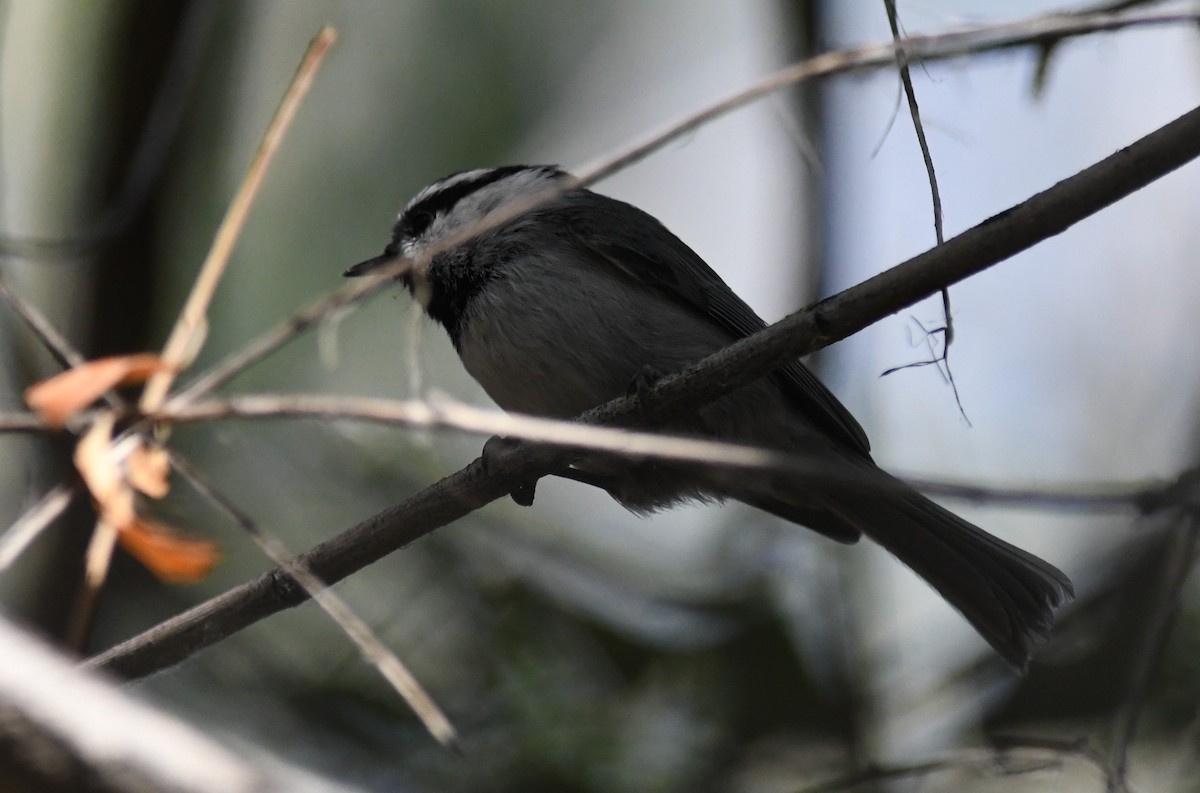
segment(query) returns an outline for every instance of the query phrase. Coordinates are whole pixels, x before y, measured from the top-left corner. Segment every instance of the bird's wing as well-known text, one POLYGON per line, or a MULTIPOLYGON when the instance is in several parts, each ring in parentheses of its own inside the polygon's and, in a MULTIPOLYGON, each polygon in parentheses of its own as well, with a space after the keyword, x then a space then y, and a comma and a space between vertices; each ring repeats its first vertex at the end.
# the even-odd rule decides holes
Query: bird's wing
MULTIPOLYGON (((567 229, 581 245, 591 249, 621 272, 652 287, 708 317, 737 338, 743 338, 764 328, 766 324, 701 258, 653 217, 630 204, 607 198, 600 202, 589 201, 586 206, 573 204, 567 192, 558 203, 567 229)), ((797 360, 775 371, 773 375, 797 409, 829 435, 845 444, 848 449, 869 457, 869 440, 855 418, 803 363, 797 360)))

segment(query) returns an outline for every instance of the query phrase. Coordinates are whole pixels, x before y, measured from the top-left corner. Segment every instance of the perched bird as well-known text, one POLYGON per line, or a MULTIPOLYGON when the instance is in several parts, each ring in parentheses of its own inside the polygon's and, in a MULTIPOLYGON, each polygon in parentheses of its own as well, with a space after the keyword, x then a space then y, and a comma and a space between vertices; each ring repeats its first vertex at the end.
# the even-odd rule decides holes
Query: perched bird
MULTIPOLYGON (((467 370, 503 410, 567 419, 630 391, 631 385, 674 372, 766 326, 697 254, 649 214, 633 206, 576 186, 557 166, 491 167, 455 173, 422 189, 400 212, 384 254, 350 268, 345 275, 355 277, 403 257, 415 264, 399 278, 447 332, 467 370), (483 218, 500 210, 510 217, 475 235, 483 218)), ((836 476, 809 479, 753 471, 715 472, 687 464, 581 458, 573 467, 576 478, 599 485, 631 511, 645 513, 689 499, 737 499, 847 544, 868 535, 929 583, 1013 666, 1024 669, 1034 644, 1044 639, 1053 623, 1052 610, 1074 595, 1069 579, 1054 566, 979 529, 879 469, 871 459, 867 436, 854 418, 801 362, 795 361, 664 427, 666 431, 808 455, 836 476)))

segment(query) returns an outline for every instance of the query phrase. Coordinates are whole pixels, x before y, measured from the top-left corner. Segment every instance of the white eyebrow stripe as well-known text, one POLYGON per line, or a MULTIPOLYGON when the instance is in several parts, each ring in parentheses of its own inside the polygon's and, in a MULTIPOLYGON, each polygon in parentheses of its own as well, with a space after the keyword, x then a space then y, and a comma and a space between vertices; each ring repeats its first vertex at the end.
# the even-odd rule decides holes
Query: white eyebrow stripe
POLYGON ((476 180, 493 171, 495 168, 482 168, 463 172, 433 183, 425 187, 419 192, 406 204, 405 209, 399 215, 403 215, 405 211, 439 192, 444 191, 464 182, 476 180))

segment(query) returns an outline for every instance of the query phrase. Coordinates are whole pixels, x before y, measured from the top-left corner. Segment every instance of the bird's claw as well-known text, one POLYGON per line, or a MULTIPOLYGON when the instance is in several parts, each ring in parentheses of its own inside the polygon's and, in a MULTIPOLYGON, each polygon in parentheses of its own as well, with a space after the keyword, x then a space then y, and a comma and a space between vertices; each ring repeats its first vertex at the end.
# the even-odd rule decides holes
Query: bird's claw
MULTIPOLYGON (((485 473, 490 473, 499 457, 514 451, 521 445, 521 441, 500 436, 492 436, 485 443, 481 454, 481 458, 485 473)), ((515 503, 521 506, 528 507, 534 503, 536 487, 536 479, 518 482, 510 491, 510 496, 515 503)))
POLYGON ((629 383, 626 394, 629 397, 636 398, 640 401, 644 399, 646 394, 660 381, 665 374, 651 365, 646 364, 642 366, 629 383))

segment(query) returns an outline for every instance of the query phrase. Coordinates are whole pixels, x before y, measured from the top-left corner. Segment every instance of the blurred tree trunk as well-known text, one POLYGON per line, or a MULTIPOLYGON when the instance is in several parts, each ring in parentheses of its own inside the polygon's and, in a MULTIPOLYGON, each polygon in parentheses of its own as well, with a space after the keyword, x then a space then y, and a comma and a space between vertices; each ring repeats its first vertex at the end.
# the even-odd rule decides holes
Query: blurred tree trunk
MULTIPOLYGON (((180 46, 198 47, 185 37, 203 34, 201 14, 211 14, 213 3, 185 2, 145 4, 122 0, 79 4, 70 0, 14 0, 4 9, 1 142, 5 180, 0 205, 5 252, 3 275, 19 294, 44 314, 87 357, 148 349, 155 343, 145 334, 156 270, 154 192, 177 125, 176 103, 185 91, 190 64, 176 56, 180 46)), ((58 522, 5 579, 3 597, 19 617, 52 636, 60 636, 79 584, 82 554, 92 527, 90 510, 79 506, 58 522)), ((69 445, 61 441, 5 438, 7 464, 0 478, 5 526, 44 491, 73 476, 69 445)), ((4 312, 0 336, 7 404, 18 405, 22 389, 57 370, 57 366, 9 310, 4 312)))

